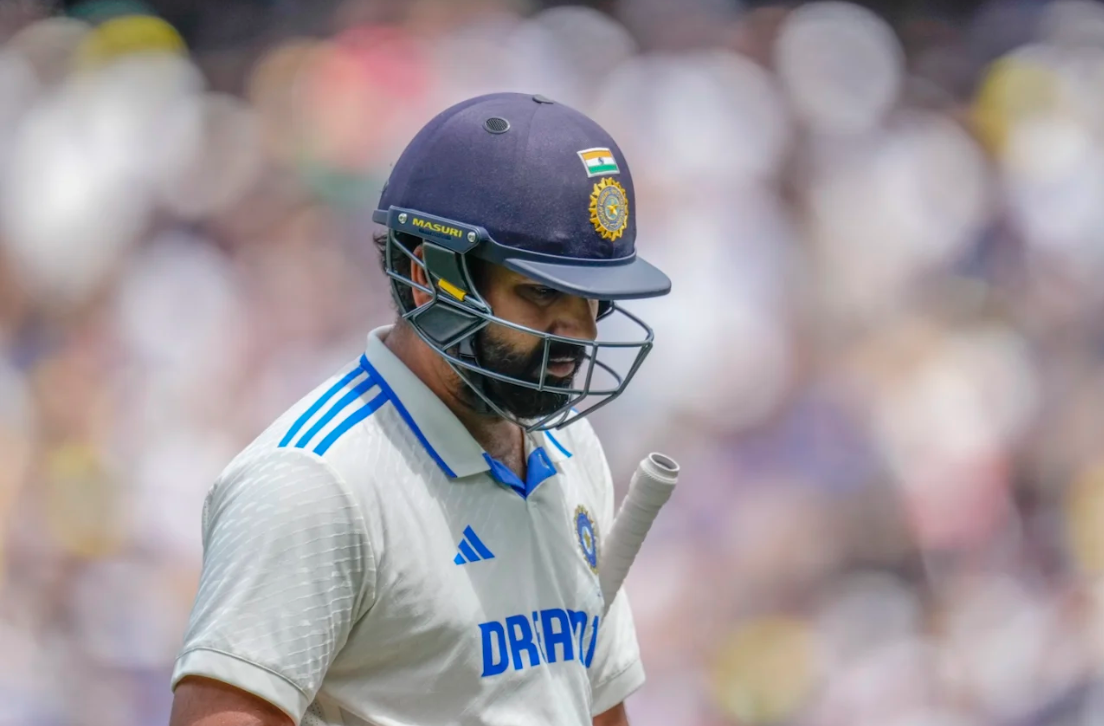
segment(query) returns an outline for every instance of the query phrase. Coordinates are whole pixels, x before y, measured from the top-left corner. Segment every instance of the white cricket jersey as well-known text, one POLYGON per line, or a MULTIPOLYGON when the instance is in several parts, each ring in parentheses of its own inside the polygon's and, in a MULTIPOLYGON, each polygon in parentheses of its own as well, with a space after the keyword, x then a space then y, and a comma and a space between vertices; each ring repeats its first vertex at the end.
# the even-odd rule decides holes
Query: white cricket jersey
POLYGON ((603 533, 610 531, 614 503, 611 476, 597 437, 585 419, 557 432, 527 435, 527 482, 487 455, 451 411, 383 343, 388 327, 370 333, 366 353, 290 409, 228 465, 210 491, 203 509, 203 574, 171 685, 192 674, 219 680, 259 696, 304 724, 358 726, 516 725, 579 726, 624 700, 645 681, 629 605, 623 592, 605 616, 596 571, 603 533))

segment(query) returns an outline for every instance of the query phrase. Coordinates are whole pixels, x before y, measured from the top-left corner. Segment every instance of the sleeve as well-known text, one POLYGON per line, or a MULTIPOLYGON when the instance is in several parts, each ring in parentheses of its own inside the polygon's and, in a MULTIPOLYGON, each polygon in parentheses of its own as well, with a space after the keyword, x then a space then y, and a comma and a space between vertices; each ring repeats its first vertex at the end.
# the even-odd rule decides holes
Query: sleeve
POLYGON ((331 466, 306 451, 279 448, 227 471, 211 490, 204 507, 202 573, 185 638, 172 675, 173 689, 185 675, 203 676, 230 684, 272 703, 299 723, 357 618, 371 603, 375 582, 375 566, 363 518, 349 490, 331 466))
MULTIPOLYGON (((640 655, 628 594, 622 587, 600 626, 594 658, 588 671, 592 689, 592 715, 598 715, 621 703, 645 683, 645 674, 640 655)), ((608 464, 596 435, 588 428, 580 438, 586 441, 580 448, 585 454, 588 466, 592 468, 590 479, 602 488, 597 494, 598 501, 602 503, 599 513, 599 535, 606 534, 611 530, 614 516, 614 487, 608 464)))
POLYGON ((623 589, 616 597, 604 623, 600 626, 595 655, 589 671, 592 693, 592 715, 597 716, 622 702, 645 683, 645 673, 640 657, 630 605, 626 594, 623 589))

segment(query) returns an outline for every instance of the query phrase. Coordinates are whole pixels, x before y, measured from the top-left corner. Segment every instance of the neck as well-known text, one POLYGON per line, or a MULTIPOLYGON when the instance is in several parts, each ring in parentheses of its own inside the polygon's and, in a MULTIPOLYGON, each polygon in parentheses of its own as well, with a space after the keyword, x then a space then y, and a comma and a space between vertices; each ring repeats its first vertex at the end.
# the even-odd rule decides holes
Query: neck
POLYGON ((519 426, 496 415, 483 413, 473 409, 462 394, 465 384, 444 360, 413 332, 408 324, 399 321, 382 341, 457 417, 474 438, 492 457, 500 459, 524 446, 521 430, 519 426))

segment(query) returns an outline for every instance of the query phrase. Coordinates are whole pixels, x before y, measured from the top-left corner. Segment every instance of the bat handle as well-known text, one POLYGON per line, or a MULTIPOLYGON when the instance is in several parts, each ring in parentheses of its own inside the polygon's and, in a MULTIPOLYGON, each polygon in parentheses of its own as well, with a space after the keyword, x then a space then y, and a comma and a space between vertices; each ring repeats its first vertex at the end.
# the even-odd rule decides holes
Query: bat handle
POLYGON ((607 612, 611 605, 661 508, 671 496, 678 479, 679 467, 673 459, 662 454, 652 453, 641 462, 631 480, 629 489, 613 523, 599 567, 599 582, 607 612))
POLYGON ((641 463, 634 478, 636 479, 642 476, 647 476, 659 482, 673 486, 677 483, 680 467, 672 458, 660 453, 650 453, 641 463))

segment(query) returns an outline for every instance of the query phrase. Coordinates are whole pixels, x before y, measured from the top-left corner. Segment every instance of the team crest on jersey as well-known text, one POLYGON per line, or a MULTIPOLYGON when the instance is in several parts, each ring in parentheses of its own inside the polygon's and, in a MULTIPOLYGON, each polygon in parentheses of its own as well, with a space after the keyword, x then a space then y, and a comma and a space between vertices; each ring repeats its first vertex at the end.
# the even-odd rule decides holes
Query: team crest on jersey
POLYGON ((593 572, 597 574, 598 562, 598 537, 595 524, 586 508, 580 505, 575 511, 575 526, 578 542, 585 559, 593 572))
POLYGON ((609 178, 603 178, 594 185, 590 198, 589 210, 591 215, 590 221, 600 236, 611 241, 618 239, 623 233, 627 225, 629 217, 628 201, 626 191, 616 180, 609 178))

